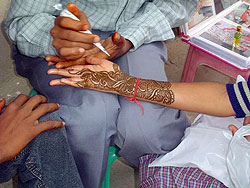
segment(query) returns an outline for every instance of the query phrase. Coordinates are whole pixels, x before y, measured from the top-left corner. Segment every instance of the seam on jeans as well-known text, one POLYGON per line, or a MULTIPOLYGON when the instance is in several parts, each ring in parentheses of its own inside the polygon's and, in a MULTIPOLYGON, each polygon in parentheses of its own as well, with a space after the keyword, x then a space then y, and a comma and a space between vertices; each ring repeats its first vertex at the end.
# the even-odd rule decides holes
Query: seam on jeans
POLYGON ((38 187, 46 188, 46 186, 44 182, 43 181, 42 177, 42 173, 40 172, 35 164, 29 161, 28 160, 25 164, 27 169, 28 169, 28 171, 34 175, 38 180, 38 187))

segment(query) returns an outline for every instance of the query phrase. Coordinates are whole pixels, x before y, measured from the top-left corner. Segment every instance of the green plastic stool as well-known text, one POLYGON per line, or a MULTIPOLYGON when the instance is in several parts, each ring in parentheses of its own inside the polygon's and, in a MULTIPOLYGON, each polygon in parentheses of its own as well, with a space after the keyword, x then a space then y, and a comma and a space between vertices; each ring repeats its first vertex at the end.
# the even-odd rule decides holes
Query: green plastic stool
MULTIPOLYGON (((119 150, 120 149, 116 146, 109 146, 109 150, 108 161, 107 168, 103 183, 102 182, 102 187, 100 188, 110 188, 110 175, 111 167, 114 161, 120 157, 118 154, 119 150)), ((31 97, 39 93, 33 89, 32 90, 29 95, 31 97)))
POLYGON ((107 168, 103 183, 102 182, 102 187, 100 188, 110 188, 110 175, 111 167, 114 161, 120 157, 118 154, 119 150, 120 149, 116 146, 109 146, 109 150, 108 161, 107 168))

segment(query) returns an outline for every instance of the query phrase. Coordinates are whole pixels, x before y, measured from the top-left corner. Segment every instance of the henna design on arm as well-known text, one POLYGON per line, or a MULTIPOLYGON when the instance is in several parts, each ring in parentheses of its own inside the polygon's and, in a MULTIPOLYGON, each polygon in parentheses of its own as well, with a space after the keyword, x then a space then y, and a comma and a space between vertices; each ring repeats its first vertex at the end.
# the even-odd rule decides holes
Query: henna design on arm
MULTIPOLYGON (((137 78, 130 76, 123 72, 117 64, 113 64, 114 71, 106 72, 108 71, 101 71, 97 72, 87 69, 83 69, 80 71, 75 72, 72 70, 68 70, 69 73, 73 75, 80 75, 81 81, 77 82, 78 87, 82 88, 86 88, 93 89, 99 91, 107 92, 116 94, 128 97, 132 97, 134 93, 135 86, 137 78)), ((172 104, 175 100, 174 94, 170 87, 172 86, 170 82, 164 82, 149 80, 142 79, 139 84, 137 91, 137 99, 164 105, 168 105, 172 104)))

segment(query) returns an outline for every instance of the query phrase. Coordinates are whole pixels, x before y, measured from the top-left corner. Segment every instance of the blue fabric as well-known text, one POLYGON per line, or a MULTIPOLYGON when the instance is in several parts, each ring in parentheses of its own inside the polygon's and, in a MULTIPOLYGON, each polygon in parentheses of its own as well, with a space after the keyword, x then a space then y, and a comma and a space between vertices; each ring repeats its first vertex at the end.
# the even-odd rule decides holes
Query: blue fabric
MULTIPOLYGON (((120 149, 119 154, 127 160, 137 166, 139 157, 147 153, 165 154, 175 148, 180 142, 186 127, 190 125, 189 121, 184 112, 159 105, 145 102, 141 102, 144 107, 145 113, 142 117, 140 107, 122 97, 112 94, 99 92, 86 89, 81 89, 68 86, 60 86, 50 87, 49 82, 54 79, 61 78, 61 76, 55 75, 47 75, 47 70, 53 67, 48 67, 47 62, 42 58, 31 58, 14 51, 14 56, 17 72, 21 75, 28 78, 32 86, 40 93, 46 96, 50 102, 56 102, 60 104, 59 115, 63 118, 66 123, 66 129, 69 142, 84 187, 91 188, 95 188, 100 187, 104 177, 106 169, 108 154, 108 147, 113 141, 120 149)), ((163 42, 154 42, 149 44, 144 44, 135 51, 131 51, 113 61, 119 65, 121 69, 133 76, 140 77, 146 79, 151 79, 163 81, 167 81, 164 67, 167 56, 167 50, 163 42)), ((92 32, 99 35, 102 39, 108 37, 112 33, 93 30, 92 32)))
MULTIPOLYGON (((65 129, 61 128, 48 131, 42 133, 31 141, 13 160, 0 164, 0 183, 8 181, 14 175, 17 170, 18 173, 18 184, 19 188, 34 188, 38 187, 55 188, 83 188, 71 151, 69 147, 66 135, 65 129)), ((42 117, 40 121, 53 120, 59 120, 59 115, 53 113, 42 117)))
POLYGON ((237 119, 238 118, 242 118, 246 116, 244 115, 246 115, 242 109, 236 96, 236 94, 234 90, 234 84, 227 84, 226 86, 228 95, 232 106, 236 114, 237 119))
POLYGON ((245 92, 249 92, 250 84, 250 75, 247 82, 241 82, 233 84, 227 84, 226 87, 229 98, 232 106, 236 114, 237 119, 238 118, 242 118, 249 114, 250 110, 250 102, 248 99, 247 95, 249 95, 250 94, 245 92), (237 99, 242 99, 242 103, 244 103, 241 105, 239 100, 237 99), (245 85, 246 91, 244 89, 243 84, 245 85), (237 91, 237 87, 238 89, 240 91, 237 91), (244 107, 245 105, 245 111, 243 107, 244 107), (235 89, 236 87, 236 91, 235 89))

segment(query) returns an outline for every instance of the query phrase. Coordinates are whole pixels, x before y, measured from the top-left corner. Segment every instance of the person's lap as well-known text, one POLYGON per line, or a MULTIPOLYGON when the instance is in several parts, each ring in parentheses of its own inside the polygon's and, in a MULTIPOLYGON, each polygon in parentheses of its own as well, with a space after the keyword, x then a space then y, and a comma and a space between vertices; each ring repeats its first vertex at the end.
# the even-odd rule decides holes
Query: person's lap
MULTIPOLYGON (((138 164, 138 157, 146 153, 156 153, 160 154, 165 153, 173 149, 179 143, 185 129, 189 124, 185 115, 180 111, 145 102, 141 102, 144 107, 145 113, 142 117, 139 106, 131 103, 122 97, 110 94, 93 91, 86 89, 80 89, 67 86, 59 86, 49 87, 49 81, 60 77, 53 75, 48 76, 46 73, 49 68, 46 61, 41 58, 31 58, 15 54, 16 68, 19 74, 28 78, 32 86, 40 93, 46 96, 50 102, 58 102, 61 106, 59 112, 60 116, 65 120, 68 137, 71 148, 81 177, 87 187, 98 187, 101 182, 100 177, 104 177, 108 153, 108 147, 112 138, 116 136, 115 142, 121 149, 119 153, 128 160, 136 165, 138 164)), ((164 66, 167 52, 163 42, 155 42, 155 43, 144 45, 135 51, 129 53, 113 61, 119 64, 124 71, 134 76, 151 79, 166 81, 164 66)))

